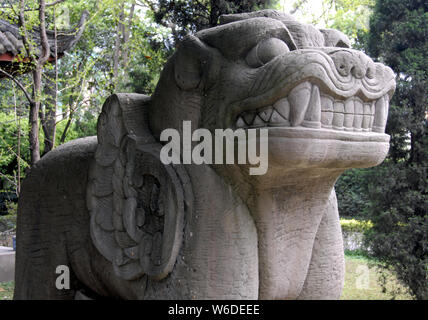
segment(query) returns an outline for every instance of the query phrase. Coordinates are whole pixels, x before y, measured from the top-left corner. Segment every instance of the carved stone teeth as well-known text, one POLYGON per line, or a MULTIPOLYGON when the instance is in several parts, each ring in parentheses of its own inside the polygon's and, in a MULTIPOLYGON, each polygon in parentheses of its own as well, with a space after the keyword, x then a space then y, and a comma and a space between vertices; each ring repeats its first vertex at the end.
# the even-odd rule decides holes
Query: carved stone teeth
POLYGON ((236 128, 243 128, 247 125, 246 124, 242 118, 243 117, 239 116, 237 121, 236 124, 236 128))
POLYGON ((235 128, 262 127, 270 126, 275 127, 302 126, 316 129, 320 128, 361 132, 384 132, 388 108, 389 98, 387 94, 376 101, 368 102, 364 102, 358 97, 352 97, 345 100, 336 100, 332 97, 320 92, 319 87, 308 82, 300 84, 293 89, 288 96, 277 101, 273 105, 256 110, 245 111, 238 116, 236 122, 235 128))
POLYGON ((364 103, 363 108, 363 112, 362 127, 362 131, 367 132, 371 131, 370 130, 371 112, 371 103, 364 103))
POLYGON ((320 98, 321 100, 321 111, 324 112, 333 112, 334 110, 333 104, 334 102, 333 98, 329 96, 321 94, 320 98))
POLYGON ((279 100, 273 105, 273 108, 285 119, 289 119, 290 111, 290 106, 287 98, 283 98, 279 100))
POLYGON ((321 125, 323 128, 330 129, 332 128, 333 116, 333 110, 334 112, 333 105, 333 99, 330 97, 325 95, 321 95, 321 125))
POLYGON ((345 103, 344 108, 345 106, 344 119, 344 123, 345 131, 353 131, 354 113, 355 108, 354 107, 354 100, 355 99, 351 98, 345 101, 345 103))
POLYGON ((357 99, 355 99, 354 102, 354 124, 353 122, 354 131, 360 131, 362 130, 363 112, 363 104, 361 100, 357 99))
POLYGON ((273 111, 272 106, 270 106, 265 108, 264 108, 258 111, 258 116, 265 122, 269 122, 271 116, 273 111))
POLYGON ((388 96, 386 95, 377 100, 375 104, 375 109, 374 120, 372 128, 372 131, 382 133, 384 132, 387 119, 389 100, 388 96))
POLYGON ((271 116, 269 123, 269 126, 274 126, 272 127, 279 126, 290 126, 290 124, 289 120, 285 119, 274 109, 271 116))
POLYGON ((376 101, 372 101, 371 106, 371 113, 370 113, 371 115, 369 129, 370 127, 372 132, 373 130, 373 124, 374 120, 375 108, 376 101))
POLYGON ((265 122, 258 116, 260 115, 256 115, 253 122, 251 126, 254 127, 260 127, 265 126, 265 122))
POLYGON ((334 104, 334 109, 332 126, 334 130, 342 130, 345 128, 343 127, 344 121, 344 103, 340 101, 335 101, 334 104))
POLYGON ((256 113, 252 111, 248 111, 241 114, 247 126, 253 125, 251 124, 253 123, 256 113))
POLYGON ((321 113, 321 125, 323 128, 330 129, 332 128, 333 118, 333 112, 328 112, 326 111, 321 113))
POLYGON ((309 103, 307 110, 305 114, 304 121, 302 122, 302 126, 303 126, 316 129, 321 128, 321 103, 320 94, 318 86, 314 85, 312 87, 311 95, 309 103))
MULTIPOLYGON (((251 127, 277 126, 290 126, 288 119, 286 119, 281 115, 271 106, 257 110, 257 114, 252 111, 243 112, 237 119, 236 124, 236 128, 251 127), (250 113, 250 115, 247 114, 250 113)), ((285 111, 284 107, 282 110, 285 111)))
POLYGON ((292 126, 299 126, 304 119, 305 114, 308 107, 309 102, 311 94, 311 84, 308 82, 303 82, 295 87, 295 88, 291 90, 288 97, 288 101, 290 105, 290 114, 289 119, 292 126))
POLYGON ((354 101, 354 111, 355 115, 362 115, 364 114, 363 103, 360 99, 356 98, 354 101))
POLYGON ((362 125, 363 115, 359 114, 355 114, 354 117, 354 121, 353 125, 354 131, 362 131, 362 125))

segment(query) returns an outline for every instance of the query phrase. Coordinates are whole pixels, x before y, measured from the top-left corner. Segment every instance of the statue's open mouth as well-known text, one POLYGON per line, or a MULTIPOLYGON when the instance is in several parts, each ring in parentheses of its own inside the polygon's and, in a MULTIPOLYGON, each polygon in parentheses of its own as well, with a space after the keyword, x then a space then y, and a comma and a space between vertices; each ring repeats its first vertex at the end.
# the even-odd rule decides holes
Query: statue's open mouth
POLYGON ((247 110, 242 112, 236 117, 235 124, 235 128, 280 127, 303 127, 315 129, 327 129, 340 131, 384 133, 389 105, 389 94, 386 94, 377 99, 366 99, 364 100, 357 96, 350 97, 346 99, 336 98, 329 94, 322 92, 317 85, 307 81, 299 84, 291 90, 287 96, 278 100, 273 104, 269 106, 253 110, 247 110))

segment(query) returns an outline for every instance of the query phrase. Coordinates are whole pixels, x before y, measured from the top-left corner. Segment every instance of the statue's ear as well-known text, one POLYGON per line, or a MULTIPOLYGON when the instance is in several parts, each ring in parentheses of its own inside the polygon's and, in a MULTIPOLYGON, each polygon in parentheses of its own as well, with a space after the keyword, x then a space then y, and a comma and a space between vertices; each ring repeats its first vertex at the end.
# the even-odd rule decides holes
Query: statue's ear
POLYGON ((183 167, 163 164, 160 159, 161 145, 155 141, 148 128, 145 109, 150 98, 142 95, 130 94, 117 94, 108 98, 103 107, 98 124, 98 144, 94 162, 89 173, 89 181, 87 191, 87 202, 91 220, 90 229, 92 241, 100 253, 110 262, 117 276, 126 280, 137 279, 145 275, 158 280, 167 276, 173 269, 183 238, 185 216, 192 211, 192 194, 188 176, 183 167))
POLYGON ((174 67, 174 72, 175 80, 180 89, 185 90, 192 90, 197 88, 201 82, 204 74, 207 70, 210 57, 209 50, 203 42, 194 36, 187 36, 180 44, 175 54, 174 67))

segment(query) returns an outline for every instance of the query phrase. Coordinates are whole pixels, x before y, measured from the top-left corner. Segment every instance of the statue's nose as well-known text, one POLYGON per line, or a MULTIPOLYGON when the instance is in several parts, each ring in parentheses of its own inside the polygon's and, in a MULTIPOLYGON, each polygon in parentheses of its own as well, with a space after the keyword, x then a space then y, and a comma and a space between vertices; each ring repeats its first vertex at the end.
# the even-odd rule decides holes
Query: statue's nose
POLYGON ((373 78, 375 73, 374 62, 366 55, 364 53, 352 50, 340 50, 329 54, 333 60, 337 70, 339 74, 345 77, 351 75, 356 78, 360 79, 364 77, 373 78))

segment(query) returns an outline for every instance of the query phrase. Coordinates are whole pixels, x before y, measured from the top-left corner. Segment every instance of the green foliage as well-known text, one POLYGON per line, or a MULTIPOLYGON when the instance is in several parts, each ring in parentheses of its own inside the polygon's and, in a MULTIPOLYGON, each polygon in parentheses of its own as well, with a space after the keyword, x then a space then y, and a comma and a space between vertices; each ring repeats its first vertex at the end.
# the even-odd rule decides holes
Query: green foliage
POLYGON ((7 215, 1 216, 0 214, 0 232, 2 232, 8 230, 14 229, 16 228, 17 210, 17 203, 13 202, 7 202, 6 205, 8 213, 7 215))
POLYGON ((375 0, 329 0, 317 1, 295 0, 289 0, 291 1, 281 2, 278 8, 291 13, 300 21, 313 24, 319 28, 333 28, 341 31, 347 35, 355 48, 362 49, 361 40, 367 33, 369 29, 369 20, 375 0))
POLYGON ((413 295, 419 299, 427 299, 427 274, 428 262, 427 258, 428 240, 428 220, 426 191, 421 190, 418 182, 426 183, 426 173, 426 169, 415 166, 408 166, 406 162, 392 164, 389 160, 383 165, 371 171, 368 189, 370 200, 369 216, 373 222, 373 227, 367 234, 365 239, 366 245, 370 247, 372 255, 392 268, 398 276, 411 290, 413 295))
POLYGON ((369 258, 363 254, 353 251, 345 252, 345 281, 342 293, 341 300, 408 300, 412 299, 405 288, 401 285, 394 274, 379 267, 377 261, 369 258), (383 289, 387 287, 387 291, 383 289))
MULTIPOLYGON (((73 48, 58 61, 58 80, 54 75, 54 64, 47 64, 44 69, 43 82, 47 82, 48 76, 58 86, 55 146, 73 139, 96 134, 96 123, 102 105, 108 96, 114 92, 137 92, 149 94, 153 92, 162 67, 171 50, 165 46, 166 39, 170 34, 170 30, 155 23, 148 18, 145 10, 133 0, 66 0, 55 7, 57 30, 69 30, 77 24, 84 10, 90 12, 83 35, 73 48), (118 74, 114 77, 113 64, 115 54, 118 58, 118 74), (129 31, 126 41, 124 34, 129 31)), ((24 159, 21 163, 22 175, 27 165, 29 149, 28 144, 28 103, 18 87, 13 88, 12 81, 2 78, 0 86, 0 184, 16 184, 17 158, 17 126, 14 111, 14 96, 19 110, 21 125, 21 155, 24 159)), ((25 1, 26 10, 25 16, 28 30, 39 26, 38 13, 36 9, 38 0, 25 1)), ((17 24, 18 2, 13 2, 13 10, 7 5, 0 14, 1 18, 17 24)), ((24 85, 29 93, 32 89, 31 73, 17 77, 24 85)), ((49 7, 46 13, 47 29, 54 30, 53 7, 49 7)), ((42 112, 53 98, 44 92, 41 97, 42 112)), ((40 141, 44 140, 44 132, 40 130, 40 141)), ((41 154, 44 148, 41 143, 41 154)))
POLYGON ((335 0, 335 13, 331 16, 328 27, 340 30, 346 34, 350 39, 354 41, 354 48, 361 48, 360 42, 360 38, 369 31, 369 20, 372 9, 371 9, 374 4, 375 0, 335 0))
POLYGON ((374 13, 370 21, 370 33, 368 39, 368 52, 393 68, 397 75, 397 89, 392 101, 386 131, 391 137, 391 145, 388 159, 380 166, 368 171, 367 193, 369 197, 368 217, 373 223, 373 227, 367 234, 365 241, 371 249, 371 254, 381 261, 385 267, 392 269, 417 299, 428 299, 428 205, 427 196, 428 186, 427 179, 428 157, 427 117, 428 57, 426 53, 428 49, 428 3, 424 1, 378 0, 374 9, 374 13))
POLYGON ((163 0, 151 1, 147 1, 151 9, 154 21, 160 24, 171 28, 173 38, 172 45, 187 34, 196 32, 203 29, 216 26, 219 22, 220 15, 225 14, 248 12, 266 8, 270 8, 275 6, 277 1, 269 0, 247 0, 243 1, 225 0, 194 0, 190 1, 184 0, 163 0))
MULTIPOLYGON (((14 113, 10 111, 2 111, 0 108, 0 178, 2 187, 0 189, 6 189, 15 191, 16 185, 18 166, 18 155, 17 151, 18 137, 18 124, 17 119, 14 113)), ((27 161, 29 153, 28 134, 28 121, 22 121, 20 125, 21 145, 21 159, 19 162, 22 173, 29 166, 27 161)))
POLYGON ((341 218, 340 221, 342 231, 353 232, 360 232, 362 233, 367 231, 371 229, 373 226, 372 222, 369 220, 367 221, 363 220, 349 219, 345 219, 341 218))
POLYGON ((349 250, 345 249, 345 257, 351 257, 356 259, 365 260, 368 262, 373 259, 369 256, 368 256, 366 251, 360 249, 354 250, 349 250))
POLYGON ((344 217, 360 218, 364 218, 367 211, 368 201, 368 196, 364 187, 366 179, 366 170, 358 169, 351 169, 343 173, 335 184, 335 188, 338 201, 339 214, 344 217))
MULTIPOLYGON (((84 112, 82 116, 80 116, 74 121, 72 123, 65 138, 64 143, 75 139, 80 138, 96 135, 97 116, 89 112, 84 112)), ((65 120, 59 122, 56 129, 57 136, 61 136, 64 130, 67 123, 65 120)), ((58 138, 56 141, 56 147, 61 143, 58 138)))
POLYGON ((10 282, 6 282, 0 283, 0 300, 12 300, 14 291, 14 282, 12 281, 10 282))
POLYGON ((138 50, 139 54, 134 56, 134 61, 129 67, 129 81, 124 83, 127 89, 132 92, 147 94, 152 94, 159 79, 160 74, 165 63, 168 57, 172 54, 172 50, 167 46, 167 39, 169 35, 169 30, 162 26, 157 25, 148 19, 144 19, 134 26, 133 31, 135 39, 133 44, 138 50))

